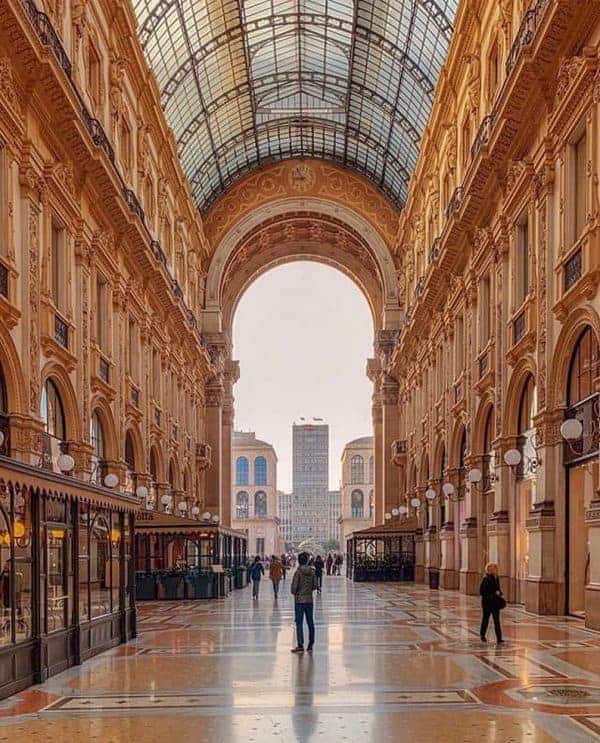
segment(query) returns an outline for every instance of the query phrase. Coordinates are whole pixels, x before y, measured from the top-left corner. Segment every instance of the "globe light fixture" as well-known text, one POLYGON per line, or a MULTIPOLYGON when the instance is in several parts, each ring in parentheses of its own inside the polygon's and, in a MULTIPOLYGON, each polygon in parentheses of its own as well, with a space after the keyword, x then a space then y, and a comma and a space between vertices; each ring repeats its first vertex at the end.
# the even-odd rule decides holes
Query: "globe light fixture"
POLYGON ((575 441, 582 437, 583 430, 583 426, 580 420, 573 418, 564 421, 561 426, 560 429, 561 436, 568 442, 575 441))
POLYGON ((408 507, 405 505, 401 505, 398 510, 401 515, 406 515, 408 512, 408 507))
POLYGON ((454 494, 455 490, 454 486, 451 482, 447 482, 443 484, 442 488, 443 492, 446 497, 449 497, 454 494))
POLYGON ((511 467, 515 467, 519 465, 522 459, 520 451, 516 449, 511 449, 506 451, 504 455, 504 459, 505 463, 511 467))
POLYGON ((117 486, 119 482, 119 479, 117 475, 113 473, 110 473, 105 476, 104 481, 104 485, 109 488, 113 488, 117 486))
POLYGON ((392 514, 388 512, 384 515, 385 520, 390 520, 392 518, 392 514))
POLYGON ((467 477, 470 483, 474 484, 481 483, 483 476, 481 470, 477 468, 473 468, 469 470, 467 477))
POLYGON ((184 501, 180 501, 178 504, 178 510, 182 512, 188 511, 187 510, 187 503, 184 501))
POLYGON ((413 497, 410 502, 413 507, 414 508, 418 508, 421 504, 421 502, 419 498, 417 497, 413 497))
POLYGON ((431 488, 430 488, 426 490, 425 494, 425 498, 431 503, 436 499, 437 495, 435 491, 431 488))
POLYGON ((394 517, 398 516, 399 514, 399 509, 397 508, 393 508, 391 512, 394 517))
POLYGON ((212 520, 211 519, 211 513, 209 512, 205 512, 204 514, 203 512, 202 519, 206 521, 212 520))
POLYGON ((136 488, 136 493, 137 497, 143 500, 147 498, 149 493, 148 488, 142 485, 141 485, 136 488))
POLYGON ((219 520, 219 515, 215 515, 217 514, 213 515, 212 519, 214 523, 218 523, 220 519, 219 520))
POLYGON ((5 435, 1 430, 0 432, 0 447, 4 444, 5 440, 5 435))
POLYGON ((168 494, 163 494, 161 497, 161 503, 166 506, 170 504, 171 500, 171 496, 168 494))
POLYGON ((57 465, 61 472, 66 473, 71 472, 74 468, 75 464, 75 460, 71 455, 67 454, 61 454, 57 460, 57 465))
POLYGON ((14 522, 13 529, 13 536, 17 539, 22 538, 25 534, 25 527, 22 521, 18 520, 14 522))
POLYGON ((196 505, 192 507, 191 511, 192 515, 196 516, 200 514, 200 510, 199 506, 196 505))

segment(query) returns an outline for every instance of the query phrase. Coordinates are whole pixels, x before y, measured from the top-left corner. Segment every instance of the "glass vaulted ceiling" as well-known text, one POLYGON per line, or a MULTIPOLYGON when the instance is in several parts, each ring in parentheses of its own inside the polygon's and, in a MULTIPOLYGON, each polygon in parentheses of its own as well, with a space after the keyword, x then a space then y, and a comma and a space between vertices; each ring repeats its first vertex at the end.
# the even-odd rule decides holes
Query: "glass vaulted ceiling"
POLYGON ((405 200, 409 178, 415 165, 420 138, 430 110, 435 83, 448 49, 458 0, 134 0, 141 42, 158 81, 166 116, 176 135, 183 166, 189 178, 198 207, 203 210, 242 173, 265 162, 298 156, 325 158, 340 162, 370 178, 400 206, 405 200))

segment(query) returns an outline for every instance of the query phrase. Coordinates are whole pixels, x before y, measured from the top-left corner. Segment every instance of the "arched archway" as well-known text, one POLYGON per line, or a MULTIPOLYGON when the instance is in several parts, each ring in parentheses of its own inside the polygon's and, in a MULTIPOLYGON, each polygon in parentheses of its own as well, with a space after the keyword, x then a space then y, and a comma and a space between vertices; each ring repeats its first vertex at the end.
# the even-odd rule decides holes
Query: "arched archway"
MULTIPOLYGON (((237 378, 237 367, 231 359, 231 334, 234 315, 241 297, 253 281, 273 267, 299 260, 311 260, 334 267, 350 278, 366 298, 373 319, 375 356, 370 375, 385 404, 395 405, 398 383, 386 372, 401 322, 402 310, 392 251, 399 213, 396 208, 368 181, 337 165, 303 160, 303 182, 295 180, 297 161, 282 162, 242 179, 215 203, 207 215, 205 225, 212 252, 207 277, 202 329, 213 359, 220 370, 209 384, 209 412, 207 418, 207 437, 213 451, 213 458, 223 465, 207 472, 207 494, 220 494, 220 502, 207 504, 220 510, 223 523, 227 524, 231 514, 231 431, 230 414, 223 415, 223 408, 232 397, 231 389, 237 378)), ((397 422, 387 415, 384 425, 375 430, 376 470, 374 476, 376 522, 382 523, 386 504, 394 504, 399 488, 399 474, 390 461, 389 452, 392 442, 398 437, 397 422)))

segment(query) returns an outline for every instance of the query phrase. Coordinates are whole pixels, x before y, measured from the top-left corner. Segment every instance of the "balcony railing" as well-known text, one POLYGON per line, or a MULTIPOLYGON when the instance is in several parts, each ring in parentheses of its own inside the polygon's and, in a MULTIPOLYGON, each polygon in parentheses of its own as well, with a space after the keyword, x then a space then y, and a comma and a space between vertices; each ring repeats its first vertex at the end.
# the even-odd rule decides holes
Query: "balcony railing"
POLYGON ((487 372, 489 368, 489 355, 487 351, 479 357, 478 364, 479 379, 483 378, 487 372))
POLYGON ((160 427, 161 423, 161 411, 159 408, 155 407, 154 412, 154 416, 155 424, 160 427))
POLYGON ((454 385, 454 400, 455 404, 459 403, 463 399, 464 391, 463 380, 459 379, 454 385))
POLYGON ((131 403, 137 408, 139 408, 140 402, 140 392, 138 388, 133 386, 131 388, 131 403))
POLYGON ((429 252, 429 263, 434 262, 439 256, 440 250, 441 238, 437 237, 433 242, 431 248, 429 252))
POLYGON ((70 78, 72 70, 71 63, 58 35, 53 26, 49 17, 37 8, 34 0, 23 0, 23 4, 25 11, 30 19, 40 39, 45 46, 49 46, 63 70, 70 78))
POLYGON ((513 321, 513 345, 515 345, 525 336, 526 328, 526 318, 525 311, 522 311, 513 321))
POLYGON ((564 265, 564 291, 565 293, 582 277, 582 250, 578 249, 566 262, 564 265))
POLYGON ((454 191, 446 209, 446 218, 449 220, 459 209, 463 199, 464 191, 463 186, 458 186, 454 191))
POLYGON ((59 316, 55 314, 55 322, 54 337, 57 343, 63 347, 68 349, 69 345, 69 327, 67 323, 59 316))
POLYGON ((484 145, 488 142, 495 118, 494 112, 493 112, 483 118, 475 139, 471 148, 471 160, 475 159, 484 145))
POLYGON ((110 375, 110 367, 109 363, 107 359, 101 356, 99 359, 99 376, 104 382, 109 383, 110 375))
POLYGON ((508 77, 516 65, 524 48, 531 45, 533 41, 541 19, 546 8, 550 0, 538 0, 534 8, 530 9, 524 16, 506 61, 506 76, 508 77))
POLYGON ((0 294, 8 299, 9 291, 9 272, 7 268, 4 264, 0 263, 0 294))

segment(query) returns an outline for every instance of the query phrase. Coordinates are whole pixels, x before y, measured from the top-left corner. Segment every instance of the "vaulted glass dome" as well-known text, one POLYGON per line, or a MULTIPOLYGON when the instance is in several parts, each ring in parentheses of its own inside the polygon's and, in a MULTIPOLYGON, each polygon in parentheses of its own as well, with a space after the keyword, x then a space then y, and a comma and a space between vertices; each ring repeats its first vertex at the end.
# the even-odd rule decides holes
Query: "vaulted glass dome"
POLYGON ((241 174, 261 164, 289 157, 314 157, 335 160, 367 176, 400 206, 405 201, 408 182, 416 161, 420 138, 431 108, 434 87, 448 49, 458 0, 134 0, 141 42, 158 81, 166 116, 176 135, 183 166, 189 178, 198 207, 203 210, 241 174))

